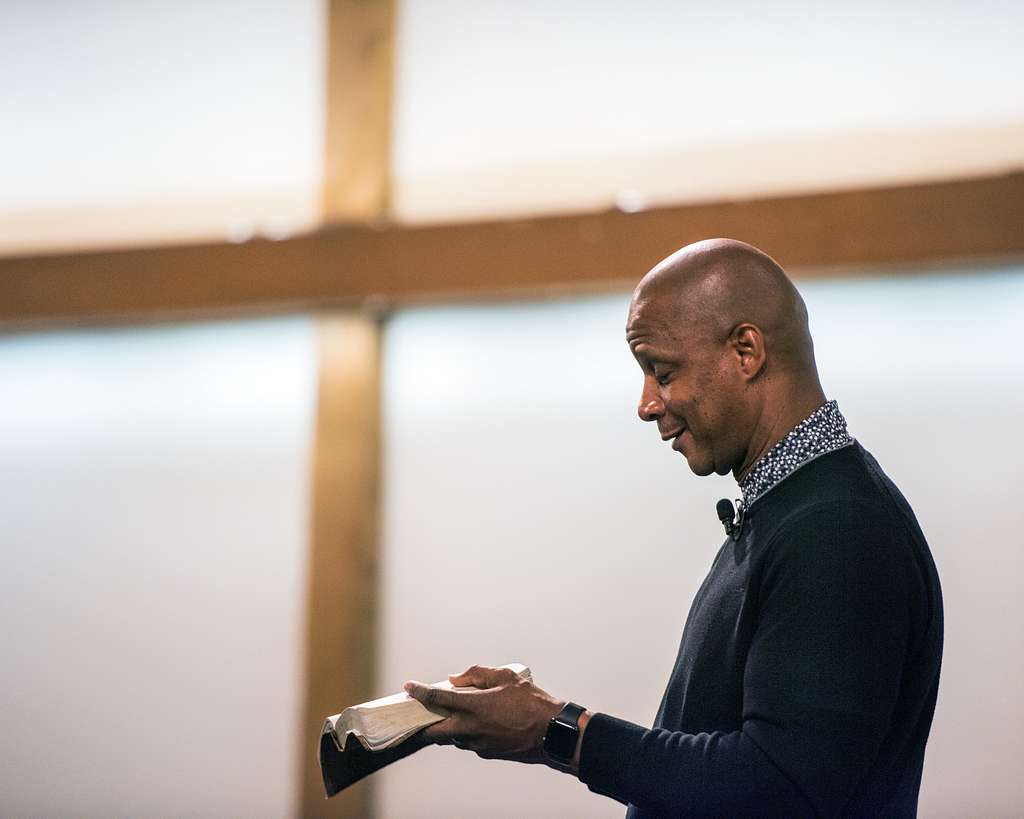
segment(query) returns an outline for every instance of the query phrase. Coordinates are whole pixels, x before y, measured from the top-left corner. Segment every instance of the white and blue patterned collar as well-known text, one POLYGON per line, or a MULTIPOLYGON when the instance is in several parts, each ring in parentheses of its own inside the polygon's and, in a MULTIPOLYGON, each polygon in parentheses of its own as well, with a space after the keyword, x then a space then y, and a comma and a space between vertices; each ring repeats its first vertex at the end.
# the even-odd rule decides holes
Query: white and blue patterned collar
POLYGON ((820 406, 796 426, 757 462, 740 483, 744 509, 748 509, 757 500, 802 466, 820 456, 854 443, 847 430, 847 424, 834 399, 820 406))

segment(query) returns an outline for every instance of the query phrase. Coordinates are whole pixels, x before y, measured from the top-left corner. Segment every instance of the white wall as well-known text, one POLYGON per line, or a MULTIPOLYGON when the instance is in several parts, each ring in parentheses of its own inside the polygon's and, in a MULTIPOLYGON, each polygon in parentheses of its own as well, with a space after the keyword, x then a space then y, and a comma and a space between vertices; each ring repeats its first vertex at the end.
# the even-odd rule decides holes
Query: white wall
POLYGON ((322 175, 325 43, 323 0, 201 0, 113 2, 109 0, 5 0, 0 11, 0 236, 0 250, 30 249, 35 245, 150 241, 191 236, 244 237, 254 231, 276 235, 306 227, 319 218, 319 194, 322 175), (58 219, 70 211, 76 218, 58 219))
POLYGON ((824 3, 809 0, 763 3, 741 0, 684 3, 650 0, 628 3, 586 0, 499 2, 492 0, 402 0, 398 32, 395 146, 396 207, 401 217, 418 220, 612 206, 621 192, 624 206, 863 185, 990 172, 1024 165, 1024 96, 1018 92, 1024 64, 1018 36, 1024 24, 1024 5, 1009 0, 824 3))
POLYGON ((316 386, 315 350, 309 321, 300 317, 240 322, 0 336, 0 723, 3 727, 0 810, 4 816, 151 817, 290 816, 297 802, 300 720, 307 558, 309 458, 316 386))
MULTIPOLYGON (((650 725, 672 664, 686 612, 722 538, 714 501, 738 495, 731 478, 697 478, 634 414, 641 378, 623 340, 627 295, 614 297, 485 307, 424 308, 400 312, 387 327, 384 376, 385 464, 381 694, 396 690, 407 677, 435 680, 472 663, 526 662, 542 688, 597 709, 650 725)), ((942 687, 925 769, 921 816, 1018 816, 1024 799, 1015 750, 1024 719, 1017 693, 1024 669, 1021 536, 1024 514, 1016 496, 1024 448, 1015 429, 1024 415, 1024 362, 1012 352, 1024 310, 1024 270, 955 276, 803 283, 826 391, 839 401, 853 432, 875 455, 911 500, 933 549, 944 585, 947 623, 942 687)), ((379 775, 382 817, 472 816, 621 816, 621 806, 546 768, 483 761, 449 747, 426 750, 379 775)))

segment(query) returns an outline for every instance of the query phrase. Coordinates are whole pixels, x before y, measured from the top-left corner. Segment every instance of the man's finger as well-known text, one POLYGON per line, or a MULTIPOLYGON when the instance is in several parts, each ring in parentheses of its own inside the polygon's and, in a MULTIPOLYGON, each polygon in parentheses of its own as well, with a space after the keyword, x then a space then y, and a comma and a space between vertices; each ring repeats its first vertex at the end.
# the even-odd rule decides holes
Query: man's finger
POLYGON ((452 734, 453 722, 451 718, 449 718, 428 726, 418 733, 418 737, 424 742, 430 744, 448 745, 456 743, 452 734))
POLYGON ((449 679, 452 684, 458 686, 473 686, 479 688, 491 688, 501 685, 515 682, 518 678, 512 669, 475 665, 460 674, 450 675, 449 679))
POLYGON ((425 744, 451 745, 461 749, 470 750, 474 740, 474 736, 466 733, 467 727, 465 721, 458 716, 453 716, 428 726, 417 733, 416 737, 425 744))
POLYGON ((448 690, 434 687, 415 681, 409 681, 404 684, 404 689, 408 695, 419 701, 430 710, 438 709, 447 712, 457 709, 456 694, 448 690))

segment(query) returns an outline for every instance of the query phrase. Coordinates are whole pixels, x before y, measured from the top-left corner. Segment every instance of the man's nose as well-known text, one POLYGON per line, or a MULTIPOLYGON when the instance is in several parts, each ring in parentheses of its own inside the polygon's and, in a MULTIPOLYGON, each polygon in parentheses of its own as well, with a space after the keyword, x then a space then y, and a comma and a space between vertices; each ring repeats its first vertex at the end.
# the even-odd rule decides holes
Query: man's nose
POLYGON ((638 416, 644 421, 656 421, 664 415, 665 407, 655 388, 650 388, 646 382, 640 398, 638 409, 638 416))

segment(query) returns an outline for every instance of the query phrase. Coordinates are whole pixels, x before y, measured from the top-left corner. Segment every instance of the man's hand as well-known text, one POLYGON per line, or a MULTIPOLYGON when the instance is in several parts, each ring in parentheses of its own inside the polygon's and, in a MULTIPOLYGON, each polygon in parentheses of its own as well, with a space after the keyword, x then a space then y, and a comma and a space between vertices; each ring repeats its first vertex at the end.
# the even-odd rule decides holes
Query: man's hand
POLYGON ((404 687, 408 694, 429 707, 438 707, 451 713, 448 718, 424 729, 419 736, 426 743, 453 744, 460 748, 474 751, 485 759, 505 759, 528 763, 546 763, 542 742, 550 720, 560 712, 566 703, 555 699, 529 681, 521 680, 512 670, 481 666, 473 666, 463 673, 448 676, 454 686, 476 688, 472 691, 460 692, 436 688, 413 681, 407 682, 404 687))

